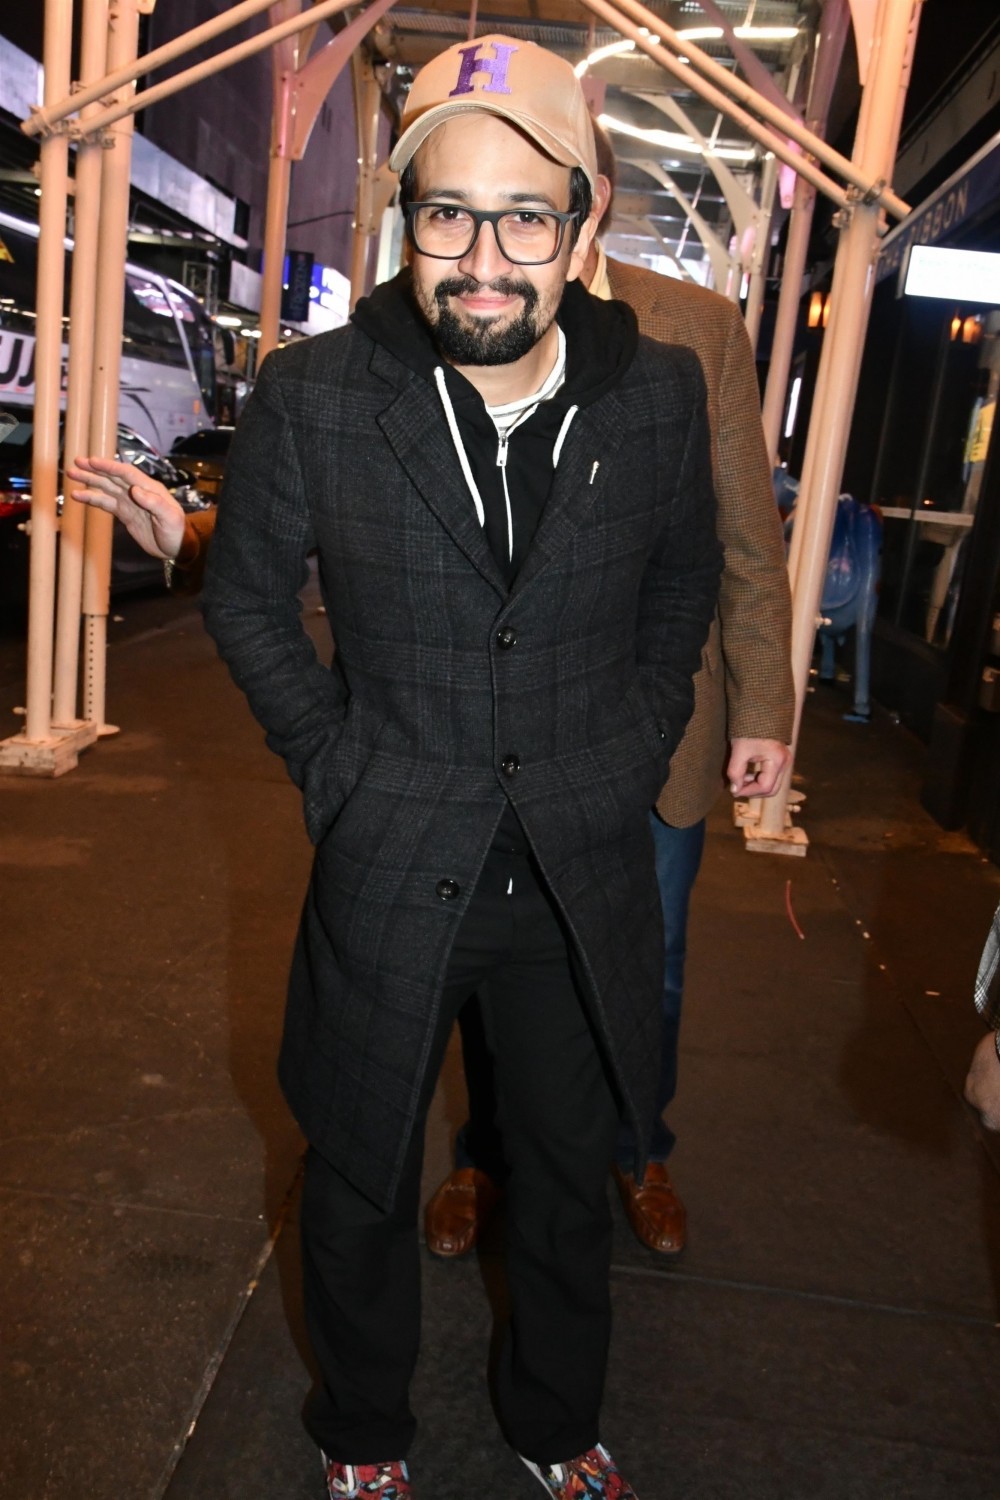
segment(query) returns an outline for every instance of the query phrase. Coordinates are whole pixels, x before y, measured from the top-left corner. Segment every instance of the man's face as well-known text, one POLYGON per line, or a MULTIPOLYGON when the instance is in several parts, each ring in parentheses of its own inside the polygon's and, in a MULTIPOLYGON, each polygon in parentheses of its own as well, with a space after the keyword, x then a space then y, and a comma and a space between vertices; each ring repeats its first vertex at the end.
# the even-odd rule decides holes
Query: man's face
MULTIPOLYGON (((554 320, 566 281, 579 275, 593 231, 590 221, 574 244, 576 225, 569 224, 557 259, 545 265, 527 266, 512 263, 503 257, 491 225, 484 224, 471 250, 458 261, 441 260, 413 251, 412 271, 414 294, 446 359, 457 366, 510 364, 525 356, 544 335, 554 320)), ((434 130, 419 148, 414 159, 417 199, 485 210, 535 208, 568 211, 571 170, 552 161, 514 127, 486 111, 456 115, 434 130)))

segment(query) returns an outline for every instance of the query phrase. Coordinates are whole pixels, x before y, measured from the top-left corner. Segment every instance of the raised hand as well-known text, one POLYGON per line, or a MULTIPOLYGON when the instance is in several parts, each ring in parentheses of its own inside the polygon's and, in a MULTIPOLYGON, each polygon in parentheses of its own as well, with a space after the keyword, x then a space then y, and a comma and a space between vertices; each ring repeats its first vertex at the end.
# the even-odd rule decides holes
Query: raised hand
POLYGON ((164 486, 133 465, 116 460, 93 456, 78 458, 66 467, 66 478, 81 487, 68 491, 74 500, 94 506, 111 514, 122 523, 139 546, 151 556, 173 559, 177 557, 184 537, 185 513, 182 507, 164 486))

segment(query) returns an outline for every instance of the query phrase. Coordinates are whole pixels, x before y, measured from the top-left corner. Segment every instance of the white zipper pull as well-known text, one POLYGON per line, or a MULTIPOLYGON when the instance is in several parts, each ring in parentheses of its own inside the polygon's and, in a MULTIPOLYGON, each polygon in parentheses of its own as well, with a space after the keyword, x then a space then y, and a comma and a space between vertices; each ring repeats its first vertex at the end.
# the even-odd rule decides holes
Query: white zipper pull
POLYGON ((505 469, 507 464, 508 448, 508 437, 505 435, 499 439, 497 458, 496 462, 498 467, 505 469))
POLYGON ((592 486, 600 465, 600 461, 596 459, 593 463, 589 481, 592 486))

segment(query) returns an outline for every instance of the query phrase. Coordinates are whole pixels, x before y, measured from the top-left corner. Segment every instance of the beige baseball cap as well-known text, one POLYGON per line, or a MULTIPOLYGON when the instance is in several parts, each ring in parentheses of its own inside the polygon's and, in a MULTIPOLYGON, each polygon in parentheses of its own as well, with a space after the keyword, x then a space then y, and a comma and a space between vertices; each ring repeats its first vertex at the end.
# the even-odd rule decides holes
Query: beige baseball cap
POLYGON ((531 138, 548 155, 562 166, 583 168, 593 190, 597 169, 593 129, 580 82, 569 62, 534 43, 494 33, 450 48, 422 67, 411 88, 402 118, 403 132, 390 157, 389 166, 398 173, 409 163, 419 146, 436 127, 455 115, 472 111, 488 111, 508 120, 531 138))

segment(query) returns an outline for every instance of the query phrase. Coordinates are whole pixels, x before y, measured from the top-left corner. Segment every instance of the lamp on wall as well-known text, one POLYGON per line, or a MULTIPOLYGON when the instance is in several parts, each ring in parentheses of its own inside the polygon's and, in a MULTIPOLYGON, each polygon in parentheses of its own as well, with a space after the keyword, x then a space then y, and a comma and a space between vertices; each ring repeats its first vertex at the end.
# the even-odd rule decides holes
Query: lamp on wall
POLYGON ((825 329, 828 323, 830 310, 830 293, 824 294, 818 291, 811 293, 807 321, 809 329, 814 329, 821 326, 825 329))

